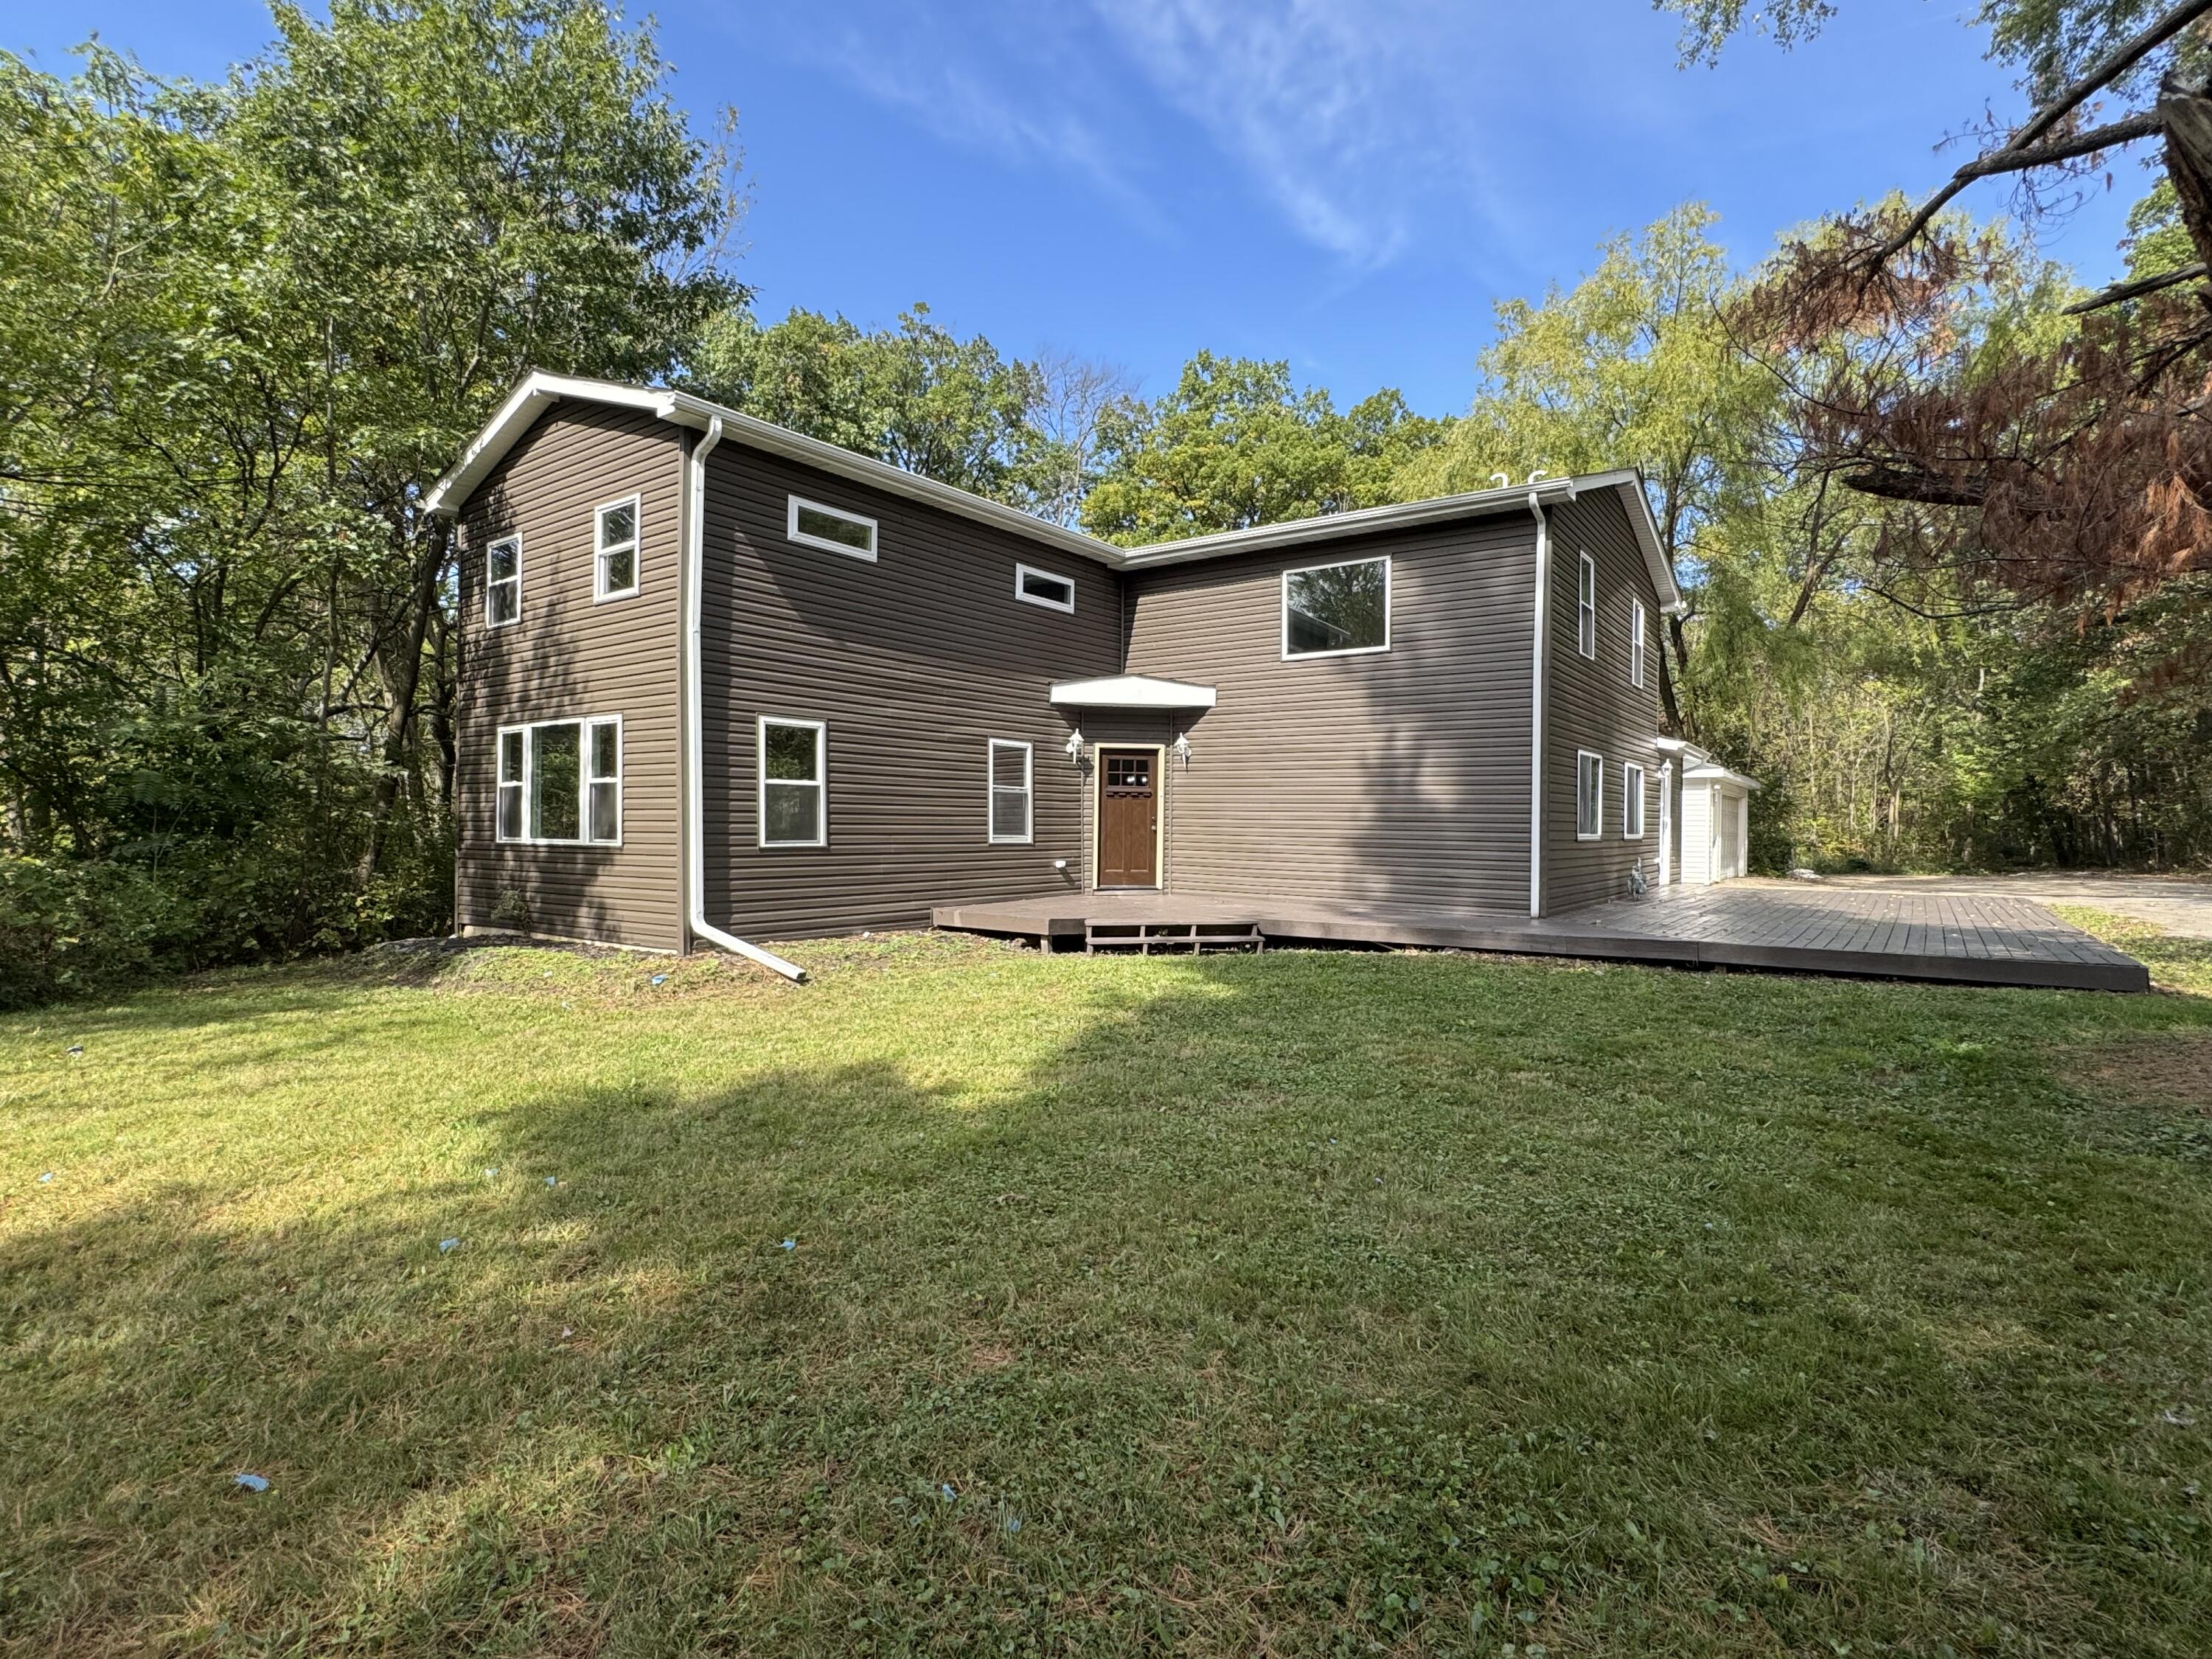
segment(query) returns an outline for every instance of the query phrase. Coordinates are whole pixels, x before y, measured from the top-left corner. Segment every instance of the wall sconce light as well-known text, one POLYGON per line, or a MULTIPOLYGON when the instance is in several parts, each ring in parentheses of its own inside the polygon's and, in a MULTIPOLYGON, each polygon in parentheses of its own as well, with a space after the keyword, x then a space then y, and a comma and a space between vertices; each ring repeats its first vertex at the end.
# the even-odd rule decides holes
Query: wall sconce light
POLYGON ((1175 758, 1186 769, 1191 761, 1192 750, 1187 734, 1178 733, 1171 746, 1171 752, 1175 758))
POLYGON ((1064 747, 1072 764, 1081 766, 1085 740, 1079 726, 1070 735, 1064 747))

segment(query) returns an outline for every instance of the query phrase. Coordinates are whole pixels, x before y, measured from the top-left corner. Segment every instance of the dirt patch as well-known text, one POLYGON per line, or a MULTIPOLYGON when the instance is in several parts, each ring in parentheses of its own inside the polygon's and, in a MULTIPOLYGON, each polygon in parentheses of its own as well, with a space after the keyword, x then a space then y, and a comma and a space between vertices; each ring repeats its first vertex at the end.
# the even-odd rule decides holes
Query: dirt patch
POLYGON ((2058 1071, 2063 1081, 2105 1104, 2180 1107, 2212 1117, 2212 1030, 2130 1038, 2071 1055, 2058 1071))

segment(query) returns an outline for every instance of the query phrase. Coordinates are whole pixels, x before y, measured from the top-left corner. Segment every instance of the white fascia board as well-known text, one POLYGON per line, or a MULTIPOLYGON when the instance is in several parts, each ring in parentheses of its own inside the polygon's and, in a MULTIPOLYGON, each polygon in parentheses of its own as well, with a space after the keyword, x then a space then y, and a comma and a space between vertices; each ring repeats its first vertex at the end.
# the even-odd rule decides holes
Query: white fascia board
POLYGON ((1759 790, 1762 787, 1758 781, 1716 763, 1692 767, 1681 774, 1684 783, 1720 783, 1751 791, 1759 790))
POLYGON ((498 410, 455 464, 424 495, 423 508, 432 514, 451 517, 548 407, 565 398, 647 410, 666 419, 674 393, 611 382, 533 371, 517 383, 498 410))
POLYGON ((1579 477, 1575 482, 1585 491, 1610 488, 1619 492, 1650 573, 1662 613, 1679 616, 1687 609, 1661 540, 1640 471, 1622 469, 1605 473, 1579 477))
POLYGON ((1562 478, 1510 487, 1352 511, 1159 544, 1130 550, 1124 556, 1127 567, 1133 569, 1295 545, 1455 519, 1528 511, 1532 496, 1546 503, 1574 499, 1578 481, 1562 478))
POLYGON ((1213 687, 1144 676, 1120 676, 1051 684, 1048 700, 1054 706, 1162 709, 1211 708, 1216 706, 1217 694, 1213 687))

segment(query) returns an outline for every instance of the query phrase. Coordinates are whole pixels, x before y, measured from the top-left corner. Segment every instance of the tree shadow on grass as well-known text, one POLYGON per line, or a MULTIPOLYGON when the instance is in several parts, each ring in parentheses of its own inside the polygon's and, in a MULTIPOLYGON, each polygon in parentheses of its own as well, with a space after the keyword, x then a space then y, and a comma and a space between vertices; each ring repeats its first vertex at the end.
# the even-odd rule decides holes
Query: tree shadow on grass
POLYGON ((2203 1564, 2155 1489, 2184 1453, 2143 1439, 2131 1467, 2082 1468, 2072 1445, 2111 1443, 2174 1350, 2120 1351, 2109 1317, 2176 1319, 2173 1285, 2205 1273, 2203 1211, 2156 1170, 2087 1167, 2037 1115, 2033 1064, 1988 1039, 2051 1006, 2014 995, 1291 953, 1166 969, 1067 965, 1084 1012, 1009 1082, 974 1085, 973 1034, 948 1030, 883 1054, 781 1067, 734 1054, 720 1084, 542 1091, 477 1116, 483 1164, 407 1185, 351 1183, 289 1208, 188 1179, 50 1228, 0 1234, 7 1463, 28 1477, 6 1511, 0 1644, 90 1654, 166 1645, 305 1651, 650 1652, 1329 1648, 1340 1641, 1492 1651, 1502 1638, 1760 1652, 1835 1638, 1966 1643, 1985 1620, 2057 1637, 2127 1626, 2147 1651, 2203 1607, 2203 1564), (228 1485, 240 1468, 271 1478, 258 1498, 228 1485))

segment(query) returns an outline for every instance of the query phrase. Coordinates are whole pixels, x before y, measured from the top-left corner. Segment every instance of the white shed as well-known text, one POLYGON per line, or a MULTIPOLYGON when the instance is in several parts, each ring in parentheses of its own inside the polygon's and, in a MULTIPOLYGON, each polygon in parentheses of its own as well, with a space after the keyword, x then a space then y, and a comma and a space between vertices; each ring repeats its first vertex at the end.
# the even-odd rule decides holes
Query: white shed
POLYGON ((1680 839, 1682 881, 1701 884, 1741 877, 1747 872, 1748 795, 1761 786, 1754 780, 1718 764, 1692 750, 1681 776, 1680 839))

